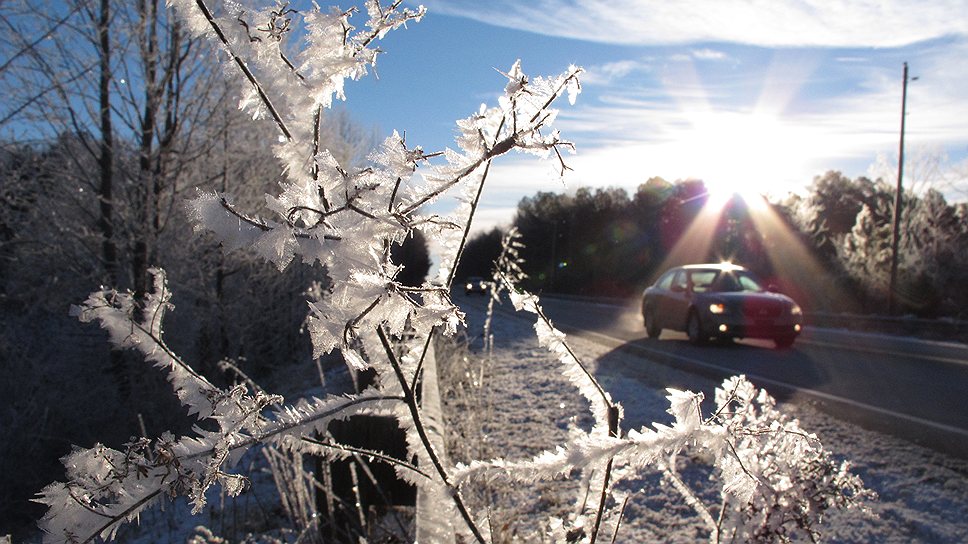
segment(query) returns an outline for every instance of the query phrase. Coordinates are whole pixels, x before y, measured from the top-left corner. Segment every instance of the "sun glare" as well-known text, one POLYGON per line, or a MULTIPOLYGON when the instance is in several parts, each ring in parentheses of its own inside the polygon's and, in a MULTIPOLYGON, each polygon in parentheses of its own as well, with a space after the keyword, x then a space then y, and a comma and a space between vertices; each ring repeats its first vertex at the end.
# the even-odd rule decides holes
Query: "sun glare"
MULTIPOLYGON (((749 216, 760 239, 766 257, 770 262, 776 276, 785 279, 788 287, 795 286, 797 292, 790 293, 796 299, 816 307, 829 307, 833 301, 842 300, 850 296, 832 284, 822 265, 811 253, 800 239, 766 202, 761 195, 740 195, 746 203, 749 216)), ((665 270, 673 266, 708 261, 709 255, 721 249, 713 245, 727 202, 737 194, 729 193, 727 198, 723 200, 713 192, 698 214, 668 253, 658 269, 665 270)), ((733 264, 730 258, 723 258, 722 264, 733 264)))
POLYGON ((723 112, 703 112, 690 117, 691 130, 686 145, 696 162, 695 176, 703 180, 710 192, 712 200, 724 202, 737 194, 751 204, 762 203, 762 195, 781 193, 789 184, 788 173, 800 171, 796 167, 802 159, 797 157, 804 143, 803 139, 793 128, 783 125, 775 116, 757 113, 747 114, 723 112))

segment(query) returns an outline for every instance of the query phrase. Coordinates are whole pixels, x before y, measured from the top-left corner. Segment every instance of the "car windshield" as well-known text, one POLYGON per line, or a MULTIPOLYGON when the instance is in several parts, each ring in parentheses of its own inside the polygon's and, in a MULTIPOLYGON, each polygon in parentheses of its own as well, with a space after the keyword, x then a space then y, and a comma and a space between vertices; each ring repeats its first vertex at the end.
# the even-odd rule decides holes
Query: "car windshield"
POLYGON ((760 292, 765 290, 759 282, 749 273, 742 271, 722 271, 711 281, 707 290, 717 292, 760 292))

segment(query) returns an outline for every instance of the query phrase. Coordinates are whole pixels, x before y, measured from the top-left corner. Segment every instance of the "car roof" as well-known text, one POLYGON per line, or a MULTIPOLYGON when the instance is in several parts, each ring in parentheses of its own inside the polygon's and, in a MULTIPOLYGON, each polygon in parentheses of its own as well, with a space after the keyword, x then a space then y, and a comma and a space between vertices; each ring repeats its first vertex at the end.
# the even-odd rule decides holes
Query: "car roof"
POLYGON ((734 271, 747 270, 743 267, 729 262, 724 262, 720 263, 694 264, 680 266, 678 268, 687 270, 702 269, 713 269, 723 271, 734 271))

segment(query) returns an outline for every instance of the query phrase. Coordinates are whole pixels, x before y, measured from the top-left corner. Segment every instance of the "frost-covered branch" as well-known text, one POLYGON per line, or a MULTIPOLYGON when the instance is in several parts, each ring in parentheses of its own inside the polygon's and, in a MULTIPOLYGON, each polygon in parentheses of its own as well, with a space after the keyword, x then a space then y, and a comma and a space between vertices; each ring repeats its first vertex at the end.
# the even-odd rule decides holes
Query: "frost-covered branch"
POLYGON ((189 496, 197 513, 206 503, 205 493, 213 484, 219 484, 233 497, 245 487, 245 478, 228 472, 244 452, 260 444, 274 444, 295 449, 303 438, 325 430, 330 421, 364 413, 378 413, 403 402, 405 398, 370 389, 354 396, 304 400, 292 406, 282 405, 282 398, 260 392, 251 395, 241 386, 223 390, 216 387, 185 363, 165 345, 162 339, 164 311, 171 308, 164 272, 154 268, 154 290, 147 294, 140 312, 131 294, 105 290, 93 293, 84 304, 71 310, 82 321, 98 321, 118 348, 136 349, 166 372, 179 399, 200 419, 213 422, 218 430, 208 431, 196 426, 194 436, 176 439, 168 433, 153 442, 145 438, 135 441, 123 452, 100 446, 75 452, 63 460, 68 468, 69 483, 56 483, 46 487, 37 500, 51 507, 41 524, 49 542, 88 542, 97 537, 112 539, 121 523, 137 519, 140 512, 164 497, 189 496), (279 406, 268 417, 263 415, 268 406, 279 406))
MULTIPOLYGON (((402 467, 429 480, 433 478, 430 474, 411 464, 403 460, 392 457, 381 452, 347 445, 329 441, 323 441, 303 436, 300 440, 306 444, 314 448, 321 448, 326 451, 344 452, 346 457, 357 455, 361 455, 371 459, 375 459, 387 463, 396 467, 402 467)), ((302 449, 302 451, 308 453, 308 449, 302 449)))
MULTIPOLYGON (((287 140, 293 140, 292 133, 281 116, 273 105, 271 99, 243 59, 233 52, 232 45, 222 28, 215 18, 204 0, 195 0, 196 6, 236 65, 251 85, 287 140)), ((176 5, 176 0, 170 0, 169 5, 176 5)))
POLYGON ((461 484, 473 480, 540 481, 581 472, 588 489, 601 490, 579 501, 582 522, 587 498, 598 497, 589 541, 597 540, 616 481, 637 470, 665 466, 672 482, 708 522, 713 516, 675 475, 674 456, 693 449, 711 455, 724 486, 716 533, 747 541, 790 519, 809 531, 827 508, 849 506, 866 497, 859 482, 843 465, 837 466, 814 438, 773 410, 773 400, 740 377, 726 382, 717 393, 718 410, 705 420, 700 410, 701 395, 669 389, 673 423, 621 434, 621 409, 571 349, 532 295, 519 292, 514 285, 522 276, 514 231, 505 240, 489 308, 506 287, 516 309, 535 313, 537 341, 554 355, 567 379, 588 402, 595 422, 590 432, 575 430, 565 445, 525 461, 477 460, 454 468, 433 446, 416 392, 433 335, 454 333, 465 317, 450 298, 450 287, 494 160, 515 150, 558 160, 562 174, 567 168, 560 152, 574 147, 551 128, 557 114, 553 103, 566 95, 571 102, 581 90, 577 66, 551 78, 528 78, 518 61, 503 75, 507 81, 498 103, 457 122, 456 148, 428 154, 394 132, 369 157, 365 168, 348 168, 321 146, 320 122, 334 98, 344 99, 344 81, 363 78, 380 53, 372 46, 391 31, 423 17, 423 8, 407 9, 397 0, 384 7, 378 0, 366 0, 367 27, 359 31, 349 23, 356 10, 313 8, 301 13, 279 5, 251 10, 227 1, 217 14, 202 0, 168 0, 190 33, 213 41, 244 84, 241 109, 274 119, 285 139, 272 148, 285 173, 277 194, 266 196, 265 210, 254 212, 238 208, 229 193, 200 193, 187 204, 196 229, 214 232, 226 250, 245 248, 284 270, 294 259, 324 268, 330 287, 310 294, 307 324, 315 357, 337 351, 354 371, 373 370, 375 384, 355 395, 305 399, 293 405, 256 387, 217 388, 169 349, 162 338, 163 315, 172 306, 163 271, 154 268, 154 289, 139 307, 133 295, 103 288, 71 312, 83 321, 98 321, 118 348, 133 348, 165 372, 178 398, 201 422, 190 436, 135 440, 123 452, 98 445, 67 456, 69 482, 49 485, 38 500, 51 507, 41 523, 50 542, 74 542, 113 537, 119 526, 164 497, 187 496, 196 512, 205 505, 205 491, 219 484, 232 496, 243 490, 246 479, 230 472, 242 454, 260 444, 330 458, 367 454, 391 464, 402 479, 425 488, 465 537, 487 541, 478 524, 483 514, 472 511, 461 495, 461 484), (408 452, 403 460, 321 439, 331 422, 361 415, 392 416, 403 432, 408 452), (402 285, 390 249, 417 230, 437 240, 443 254, 436 281, 414 287, 402 285), (457 197, 458 208, 445 215, 425 215, 423 209, 446 195, 457 197), (287 38, 299 35, 298 53, 287 54, 287 38))
MULTIPOLYGON (((518 289, 512 277, 498 272, 499 280, 510 293, 511 301, 517 311, 525 311, 536 314, 538 318, 534 326, 539 344, 551 351, 563 366, 563 373, 590 403, 593 416, 596 422, 589 436, 597 438, 601 437, 616 438, 620 436, 621 406, 612 402, 610 395, 604 390, 588 369, 573 352, 566 342, 564 333, 555 328, 541 307, 537 297, 518 289)), ((605 512, 610 487, 614 458, 610 456, 604 460, 605 467, 601 474, 601 486, 598 505, 591 529, 590 543, 596 542, 605 512)), ((509 263, 504 263, 513 273, 514 267, 509 263)))
POLYGON ((490 356, 492 346, 491 324, 493 316, 495 302, 500 303, 501 294, 508 288, 503 278, 507 278, 509 284, 516 285, 528 277, 521 267, 523 261, 520 257, 520 251, 524 246, 520 240, 521 236, 517 228, 512 226, 503 236, 501 242, 501 250, 498 257, 494 262, 488 301, 483 330, 483 334, 485 349, 490 356))
POLYGON ((770 536, 780 520, 795 520, 797 527, 811 532, 828 509, 860 507, 873 496, 856 476, 849 473, 849 465, 835 461, 813 436, 803 432, 798 423, 775 410, 775 401, 764 391, 757 389, 743 377, 732 377, 716 390, 718 417, 703 419, 697 407, 703 395, 669 389, 670 412, 675 419, 671 426, 654 423, 654 429, 631 430, 625 437, 597 437, 584 433, 574 433, 568 443, 552 451, 545 451, 528 460, 512 462, 501 459, 473 462, 458 467, 454 480, 462 484, 471 480, 487 482, 502 481, 530 483, 567 476, 573 470, 599 465, 609 459, 622 469, 615 472, 620 478, 638 474, 651 467, 664 471, 672 484, 707 523, 715 541, 722 534, 736 541, 757 541, 770 536), (709 455, 714 461, 723 499, 719 521, 714 521, 708 509, 675 474, 674 458, 681 453, 709 455), (769 428, 769 432, 749 432, 749 428, 769 428))
POLYGON ((128 348, 138 349, 147 360, 168 371, 170 382, 178 399, 189 408, 189 413, 204 417, 208 417, 217 410, 218 402, 222 399, 217 388, 178 357, 163 341, 162 324, 165 311, 173 307, 170 302, 170 296, 164 271, 157 269, 150 269, 154 279, 154 290, 146 296, 142 308, 137 308, 133 294, 106 289, 91 294, 84 304, 71 307, 71 315, 83 322, 97 321, 108 332, 111 343, 119 349, 128 348))
POLYGON ((539 344, 552 352, 563 366, 563 374, 580 392, 591 405, 593 416, 596 422, 591 434, 600 435, 617 434, 617 429, 613 432, 609 424, 610 412, 619 407, 612 402, 610 394, 604 390, 588 369, 573 352, 565 340, 565 334, 555 328, 541 307, 537 296, 520 290, 508 276, 502 275, 501 280, 505 287, 509 291, 512 303, 516 311, 524 311, 535 314, 537 318, 534 327, 539 344))

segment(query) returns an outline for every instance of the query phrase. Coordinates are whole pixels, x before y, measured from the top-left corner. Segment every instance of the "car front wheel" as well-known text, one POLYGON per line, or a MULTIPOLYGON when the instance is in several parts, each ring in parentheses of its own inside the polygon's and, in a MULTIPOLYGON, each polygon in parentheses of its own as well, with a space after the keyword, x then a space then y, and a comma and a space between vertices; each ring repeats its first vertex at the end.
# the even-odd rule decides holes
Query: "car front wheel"
POLYGON ((795 336, 781 336, 774 339, 777 349, 787 349, 791 347, 795 340, 795 336))
POLYGON ((647 336, 651 338, 658 339, 662 331, 662 328, 658 326, 654 310, 649 309, 644 312, 644 322, 647 336))
POLYGON ((700 345, 704 344, 707 338, 703 333, 700 319, 698 315, 694 310, 689 315, 687 323, 686 332, 690 342, 696 345, 700 345))

